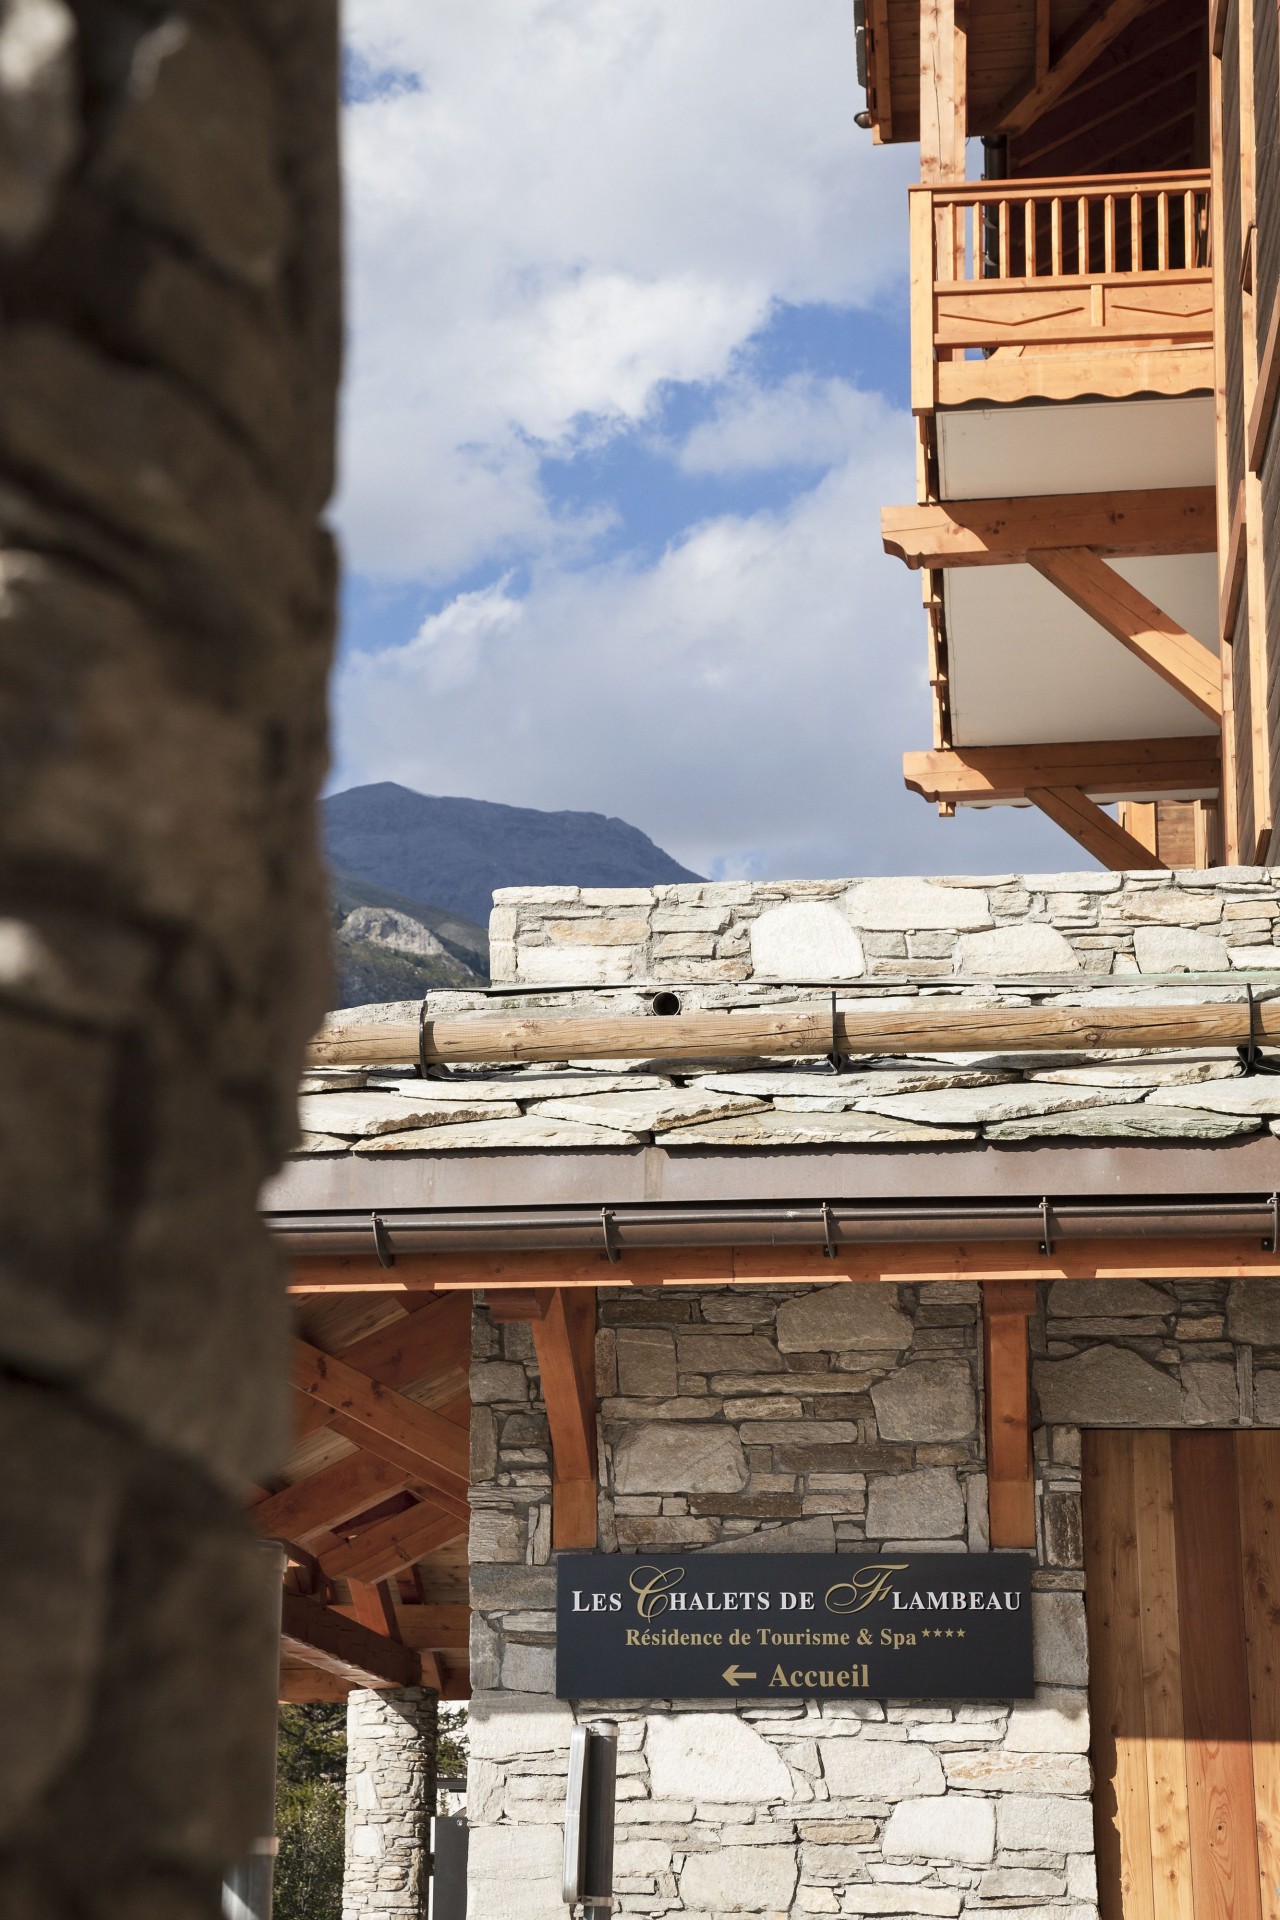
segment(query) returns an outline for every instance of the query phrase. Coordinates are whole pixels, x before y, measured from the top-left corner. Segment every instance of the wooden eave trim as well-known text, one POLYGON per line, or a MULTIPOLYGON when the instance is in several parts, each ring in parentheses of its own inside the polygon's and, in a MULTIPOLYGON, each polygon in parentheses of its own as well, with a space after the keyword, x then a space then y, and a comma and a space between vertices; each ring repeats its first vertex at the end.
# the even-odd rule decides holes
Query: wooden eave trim
POLYGON ((1220 738, 1208 734, 1152 740, 1093 743, 1042 743, 1016 747, 969 747, 908 752, 903 758, 904 784, 927 800, 971 804, 1026 800, 1031 788, 1073 787, 1092 797, 1111 798, 1162 792, 1217 791, 1220 777, 1220 738))
POLYGON ((1025 562, 1029 553, 1046 548, 1087 547, 1103 557, 1212 553, 1217 545, 1215 492, 1212 486, 958 501, 885 507, 880 515, 884 548, 911 568, 974 566, 1025 562))
POLYGON ((1219 612, 1221 636, 1224 645, 1232 640, 1244 581, 1247 557, 1247 527, 1246 488, 1243 479, 1238 488, 1233 510, 1220 594, 1219 612))
POLYGON ((1268 442, 1280 385, 1280 291, 1273 299, 1268 332, 1259 365, 1257 386, 1247 429, 1247 452, 1249 471, 1260 473, 1268 442))

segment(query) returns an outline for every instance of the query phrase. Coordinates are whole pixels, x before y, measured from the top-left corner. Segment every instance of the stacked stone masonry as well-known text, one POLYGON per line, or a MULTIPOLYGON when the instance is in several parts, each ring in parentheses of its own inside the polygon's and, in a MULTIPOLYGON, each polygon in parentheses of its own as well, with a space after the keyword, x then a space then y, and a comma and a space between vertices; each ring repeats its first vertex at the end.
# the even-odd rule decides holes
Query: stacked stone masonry
POLYGON ((347 1713, 347 1801, 343 1920, 418 1920, 426 1913, 429 1872, 430 1824, 435 1794, 437 1703, 435 1694, 419 1687, 378 1692, 358 1690, 349 1695, 347 1713))
MULTIPOLYGON (((551 1920, 564 1911, 559 1898, 561 1815, 572 1716, 609 1712, 620 1722, 618 1865, 619 1915, 921 1915, 1016 1912, 1019 1920, 1096 1920, 1080 1506, 1080 1427, 1280 1423, 1280 1281, 1043 1287, 1033 1327, 1038 1539, 1033 1585, 1037 1694, 1032 1702, 700 1704, 554 1700, 554 1588, 547 1428, 528 1329, 475 1314, 473 1376, 471 1915, 486 1920, 551 1920)), ((678 1291, 657 1296, 601 1292, 597 1341, 601 1456, 600 1543, 603 1551, 980 1551, 987 1545, 979 1304, 971 1284, 678 1291)))

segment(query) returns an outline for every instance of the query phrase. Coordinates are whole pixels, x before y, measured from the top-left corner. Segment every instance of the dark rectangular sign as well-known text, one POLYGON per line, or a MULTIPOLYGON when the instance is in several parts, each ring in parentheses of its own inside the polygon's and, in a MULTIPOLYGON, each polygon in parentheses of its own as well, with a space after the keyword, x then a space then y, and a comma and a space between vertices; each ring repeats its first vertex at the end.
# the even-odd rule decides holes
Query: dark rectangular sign
POLYGON ((662 1699, 851 1697, 936 1700, 1026 1698, 1033 1694, 1030 1556, 1021 1553, 961 1554, 884 1553, 859 1555, 561 1555, 557 1565, 557 1696, 572 1699, 662 1699))

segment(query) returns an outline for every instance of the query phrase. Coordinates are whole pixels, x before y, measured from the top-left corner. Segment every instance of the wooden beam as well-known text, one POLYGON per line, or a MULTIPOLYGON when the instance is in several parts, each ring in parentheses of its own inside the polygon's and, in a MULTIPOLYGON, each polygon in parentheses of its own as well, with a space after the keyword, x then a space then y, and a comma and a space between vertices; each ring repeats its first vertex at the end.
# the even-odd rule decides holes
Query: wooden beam
POLYGON ((992 1548, 1019 1548, 1035 1546, 1034 1464, 1032 1456, 1028 1318, 1036 1310, 1036 1286, 1029 1282, 995 1283, 982 1289, 986 1433, 990 1542, 992 1548))
POLYGON ((286 1592, 282 1596, 281 1642, 286 1657, 319 1667, 364 1687, 398 1687, 419 1685, 421 1681, 421 1662, 415 1650, 307 1597, 286 1592))
POLYGON ((401 1637, 406 1644, 421 1652, 441 1652, 466 1651, 469 1642, 470 1608, 466 1603, 416 1604, 400 1605, 396 1609, 401 1637))
POLYGON ((1030 787, 1026 797, 1059 826, 1104 867, 1119 871, 1167 870, 1164 862, 1076 787, 1030 787))
POLYGON ((466 1525, 452 1515, 443 1515, 425 1502, 374 1524, 352 1539, 318 1556, 320 1567, 329 1578, 375 1583, 414 1564, 425 1556, 465 1535, 466 1525))
POLYGON ((1181 626, 1098 555, 1087 548, 1056 548, 1028 553, 1029 565, 1207 717, 1220 725, 1222 715, 1221 669, 1218 656, 1181 626))
POLYGON ((552 1441, 553 1465, 552 1545, 556 1549, 593 1549, 597 1543, 596 1408, 594 1355, 596 1295, 557 1288, 551 1294, 545 1317, 531 1324, 552 1441))
POLYGON ((398 1641, 401 1637, 395 1606, 386 1580, 366 1583, 348 1575, 347 1583, 351 1598, 350 1611, 354 1618, 370 1630, 398 1641))
POLYGON ((1113 557, 1215 552, 1217 539, 1215 497, 1213 487, 1171 488, 986 499, 885 507, 881 514, 882 539, 886 550, 912 568, 1024 563, 1033 551, 1083 546, 1113 557))
POLYGON ((385 1441, 391 1445, 393 1463, 400 1464, 407 1454, 415 1460, 422 1483, 465 1500, 469 1487, 468 1436, 466 1430, 376 1381, 345 1362, 299 1340, 295 1342, 293 1384, 360 1428, 366 1450, 378 1453, 385 1441))
POLYGON ((1219 739, 1214 735, 1090 743, 1045 743, 1020 747, 973 747, 927 750, 903 755, 905 785, 929 801, 948 801, 958 804, 1023 800, 1030 788, 1075 787, 1092 797, 1107 800, 1165 793, 1198 797, 1215 795, 1219 785, 1219 739))
MULTIPOLYGON (((454 1297, 419 1306, 370 1335, 338 1350, 338 1358, 390 1387, 416 1386, 415 1399, 437 1410, 466 1391, 470 1352, 470 1311, 454 1297)), ((408 1288, 429 1288, 429 1270, 419 1264, 420 1256, 400 1255, 394 1267, 383 1271, 409 1299, 408 1288)), ((329 1424, 329 1408, 308 1396, 296 1396, 299 1402, 294 1424, 294 1443, 329 1424)), ((348 1257, 363 1261, 364 1256, 328 1257, 319 1264, 330 1271, 342 1271, 348 1257)), ((310 1263, 305 1255, 294 1262, 295 1273, 304 1274, 310 1263)))
POLYGON ((337 1526, 394 1493, 402 1491, 415 1479, 417 1470, 406 1465, 397 1466, 370 1453, 360 1452, 345 1458, 253 1504, 249 1515, 257 1531, 267 1537, 303 1542, 314 1533, 337 1526))
POLYGON ((919 107, 920 177, 926 185, 962 181, 965 176, 965 142, 967 111, 967 0, 921 0, 919 38, 920 58, 919 107))
MULTIPOLYGON (((368 1429, 342 1415, 335 1414, 329 1424, 332 1431, 351 1441, 362 1450, 374 1451, 390 1465, 395 1465, 410 1475, 410 1483, 416 1490, 425 1489, 429 1491, 432 1502, 443 1511, 453 1513, 465 1520, 469 1514, 467 1497, 456 1490, 430 1484, 425 1480, 421 1455, 416 1448, 404 1447, 388 1435, 371 1436, 368 1429)), ((467 1425, 463 1424, 454 1413, 445 1413, 445 1417, 469 1438, 469 1399, 465 1408, 467 1425)))
POLYGON ((1072 86, 1115 39, 1143 10, 1148 0, 1095 0, 1051 50, 1050 62, 1043 74, 1037 73, 1034 60, 1031 78, 1008 95, 995 112, 995 128, 1011 134, 1025 130, 1072 86))

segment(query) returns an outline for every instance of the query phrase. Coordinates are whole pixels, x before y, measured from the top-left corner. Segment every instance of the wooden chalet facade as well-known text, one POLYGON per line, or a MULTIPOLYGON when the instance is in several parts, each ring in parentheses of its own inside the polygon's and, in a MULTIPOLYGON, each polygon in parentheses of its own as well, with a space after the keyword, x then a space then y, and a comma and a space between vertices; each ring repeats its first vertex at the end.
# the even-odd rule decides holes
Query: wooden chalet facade
POLYGON ((921 572, 934 702, 933 743, 904 757, 907 784, 940 807, 1033 803, 1111 868, 1269 863, 1280 828, 1280 458, 1270 430, 1280 374, 1280 78, 1275 11, 1261 0, 1099 0, 970 5, 960 0, 866 0, 867 116, 878 140, 920 142, 920 185, 911 190, 911 403, 917 430, 918 502, 884 511, 885 547, 921 572))

